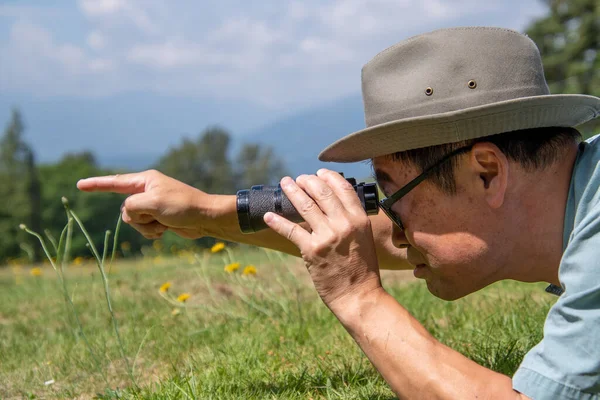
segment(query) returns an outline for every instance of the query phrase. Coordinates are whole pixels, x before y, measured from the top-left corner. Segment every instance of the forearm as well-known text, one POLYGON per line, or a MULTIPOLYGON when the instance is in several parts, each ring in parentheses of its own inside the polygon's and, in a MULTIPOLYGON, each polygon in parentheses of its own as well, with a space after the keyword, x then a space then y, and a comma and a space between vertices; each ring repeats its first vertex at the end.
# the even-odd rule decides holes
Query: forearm
MULTIPOLYGON (((299 249, 290 241, 268 228, 252 234, 243 234, 240 230, 237 217, 236 196, 230 195, 214 195, 209 206, 211 211, 201 210, 201 212, 209 212, 217 223, 214 228, 208 230, 209 235, 225 240, 268 248, 300 257, 299 249)), ((413 269, 411 265, 406 262, 406 250, 396 248, 391 242, 392 224, 386 216, 381 213, 370 218, 380 269, 413 269)))
POLYGON ((270 229, 265 229, 255 233, 249 234, 242 233, 239 227, 237 215, 236 196, 232 195, 213 195, 212 200, 209 204, 210 210, 200 210, 200 212, 204 212, 211 215, 211 218, 216 222, 210 227, 206 228, 208 235, 225 240, 240 243, 248 244, 271 249, 287 253, 296 256, 300 256, 299 250, 293 243, 279 235, 270 229))
POLYGON ((356 296, 344 304, 330 307, 344 326, 399 398, 424 399, 525 399, 517 392, 513 391, 511 379, 506 376, 484 368, 434 339, 418 321, 391 296, 382 289, 367 293, 360 297, 356 296))

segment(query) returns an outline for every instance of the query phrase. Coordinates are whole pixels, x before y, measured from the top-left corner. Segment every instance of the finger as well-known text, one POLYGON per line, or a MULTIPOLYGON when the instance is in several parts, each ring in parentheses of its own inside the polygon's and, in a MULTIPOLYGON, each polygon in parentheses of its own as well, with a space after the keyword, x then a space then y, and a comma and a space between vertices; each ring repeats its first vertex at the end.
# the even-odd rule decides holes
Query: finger
POLYGON ((341 201, 334 192, 333 190, 325 181, 314 175, 304 175, 299 177, 296 182, 300 188, 304 190, 317 204, 326 216, 334 218, 336 217, 345 215, 345 210, 341 201))
POLYGON ((131 211, 124 207, 123 206, 122 211, 122 218, 125 223, 130 224, 135 223, 142 224, 146 224, 152 222, 156 220, 152 215, 146 214, 137 214, 131 211))
POLYGON ((353 214, 359 213, 360 214, 364 214, 365 212, 361 202, 357 195, 357 194, 352 185, 342 176, 336 172, 323 168, 317 171, 317 176, 326 182, 343 204, 344 208, 353 214))
POLYGON ((154 196, 151 196, 145 193, 140 193, 128 197, 123 203, 122 209, 125 214, 125 211, 132 222, 145 224, 156 220, 155 215, 157 215, 159 211, 154 196))
MULTIPOLYGON (((323 229, 328 226, 325 216, 314 200, 289 177, 284 177, 280 182, 283 191, 303 219, 309 224, 313 231, 318 231, 323 229)), ((298 179, 302 179, 300 176, 298 179)))
POLYGON ((130 174, 94 177, 78 180, 77 185, 78 189, 87 192, 93 192, 97 191, 102 192, 110 192, 128 194, 140 193, 144 191, 146 184, 146 175, 142 173, 134 173, 130 174))
POLYGON ((142 234, 145 238, 150 239, 157 239, 161 237, 163 233, 167 230, 167 227, 163 225, 156 221, 146 224, 130 223, 131 226, 137 231, 142 234))
POLYGON ((272 212, 267 212, 263 217, 266 224, 277 233, 283 237, 286 238, 296 245, 301 250, 310 240, 311 234, 297 224, 290 221, 281 216, 272 212))

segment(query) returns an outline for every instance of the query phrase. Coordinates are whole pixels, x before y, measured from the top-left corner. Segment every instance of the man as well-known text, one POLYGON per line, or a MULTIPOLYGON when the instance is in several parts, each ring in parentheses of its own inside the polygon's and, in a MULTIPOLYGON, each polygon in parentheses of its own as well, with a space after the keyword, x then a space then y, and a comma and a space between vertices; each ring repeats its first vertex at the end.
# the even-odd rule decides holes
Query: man
MULTIPOLYGON (((497 28, 459 28, 436 31, 405 40, 377 55, 363 69, 362 82, 367 128, 338 140, 319 155, 323 161, 352 162, 371 158, 379 186, 389 196, 380 206, 394 224, 366 216, 352 187, 338 174, 328 170, 281 180, 281 187, 308 224, 301 226, 270 212, 263 218, 273 231, 242 238, 248 242, 292 252, 289 242, 281 240, 271 245, 274 231, 297 246, 321 297, 400 398, 484 399, 598 399, 600 391, 600 254, 600 140, 593 139, 579 146, 579 133, 571 128, 600 115, 600 98, 580 95, 549 95, 539 55, 533 41, 516 32, 497 28), (556 292, 564 292, 548 314, 542 342, 528 353, 513 379, 486 369, 436 341, 399 303, 382 289, 378 264, 389 265, 406 256, 416 276, 425 279, 431 292, 444 299, 456 299, 502 279, 549 282, 556 292)), ((168 229, 188 238, 208 234, 236 241, 242 237, 231 229, 236 224, 232 197, 222 206, 217 200, 154 172, 93 179, 78 182, 81 190, 107 190, 134 194, 125 201, 123 218, 147 237, 157 237, 168 229)))

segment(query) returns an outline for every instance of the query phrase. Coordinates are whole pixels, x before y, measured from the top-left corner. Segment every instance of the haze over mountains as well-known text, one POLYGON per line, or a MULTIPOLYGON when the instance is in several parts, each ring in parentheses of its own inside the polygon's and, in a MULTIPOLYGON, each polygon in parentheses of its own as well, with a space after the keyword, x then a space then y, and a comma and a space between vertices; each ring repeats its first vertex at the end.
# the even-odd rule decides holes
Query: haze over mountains
POLYGON ((369 165, 365 163, 326 163, 318 161, 318 155, 325 147, 341 137, 365 127, 361 95, 354 95, 322 106, 318 108, 310 109, 280 120, 259 129, 245 136, 248 140, 264 143, 272 146, 285 161, 286 165, 294 176, 303 173, 313 173, 322 167, 342 172, 348 177, 366 178, 371 172, 369 165))
POLYGON ((92 151, 102 166, 122 168, 129 170, 141 170, 151 167, 169 147, 178 145, 184 137, 196 137, 208 125, 219 125, 231 132, 233 140, 232 147, 233 152, 245 142, 258 142, 271 146, 284 161, 291 175, 296 176, 302 173, 314 173, 318 168, 325 167, 344 172, 346 176, 367 177, 370 173, 368 166, 360 163, 344 164, 318 162, 317 155, 323 148, 338 138, 364 127, 362 99, 359 94, 350 96, 313 108, 291 112, 286 116, 273 120, 272 111, 259 105, 223 100, 198 99, 129 93, 105 98, 89 99, 80 102, 72 99, 37 99, 0 96, 0 116, 3 126, 8 121, 11 107, 18 106, 25 121, 25 138, 33 147, 40 162, 54 162, 69 152, 92 151))

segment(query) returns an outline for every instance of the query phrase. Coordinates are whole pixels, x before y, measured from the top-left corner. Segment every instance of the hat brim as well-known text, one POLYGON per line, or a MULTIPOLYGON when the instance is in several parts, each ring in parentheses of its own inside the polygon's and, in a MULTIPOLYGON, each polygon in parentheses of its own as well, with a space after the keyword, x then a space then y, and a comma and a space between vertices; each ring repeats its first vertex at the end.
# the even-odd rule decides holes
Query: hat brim
POLYGON ((587 95, 545 95, 521 98, 478 106, 456 111, 398 120, 376 125, 353 133, 342 138, 325 148, 319 155, 319 160, 335 162, 355 162, 407 150, 455 142, 524 129, 548 127, 575 127, 600 115, 600 98, 587 95))

